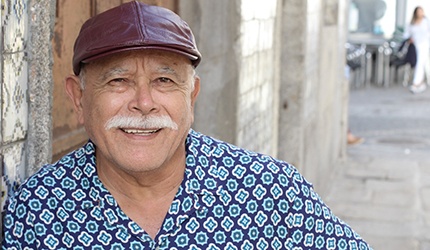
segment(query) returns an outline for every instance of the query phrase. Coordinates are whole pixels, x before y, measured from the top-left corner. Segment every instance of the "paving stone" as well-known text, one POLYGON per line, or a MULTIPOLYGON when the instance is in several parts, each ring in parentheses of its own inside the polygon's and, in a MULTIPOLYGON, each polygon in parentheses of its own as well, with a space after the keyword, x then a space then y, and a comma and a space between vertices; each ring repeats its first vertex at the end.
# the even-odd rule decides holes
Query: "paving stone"
POLYGON ((426 187, 421 190, 420 191, 420 198, 422 199, 422 203, 423 207, 426 212, 430 213, 430 187, 426 187))
POLYGON ((381 205, 377 206, 372 204, 366 203, 337 203, 329 207, 333 210, 336 215, 341 216, 343 220, 347 221, 352 220, 374 221, 387 222, 397 222, 401 223, 406 222, 415 221, 419 219, 419 217, 416 212, 410 209, 401 208, 390 206, 385 206, 381 205))
POLYGON ((401 190, 394 193, 395 192, 374 192, 373 196, 375 203, 375 204, 395 207, 402 208, 402 209, 407 208, 411 209, 415 204, 416 198, 417 200, 416 193, 418 191, 411 189, 407 190, 401 190))
POLYGON ((419 250, 430 250, 430 242, 421 242, 421 244, 419 248, 419 250))
MULTIPOLYGON (((402 238, 398 239, 397 238, 381 237, 369 237, 367 241, 371 244, 372 248, 376 250, 419 250, 419 242, 416 240, 402 238)), ((430 249, 425 249, 428 250, 430 249)))

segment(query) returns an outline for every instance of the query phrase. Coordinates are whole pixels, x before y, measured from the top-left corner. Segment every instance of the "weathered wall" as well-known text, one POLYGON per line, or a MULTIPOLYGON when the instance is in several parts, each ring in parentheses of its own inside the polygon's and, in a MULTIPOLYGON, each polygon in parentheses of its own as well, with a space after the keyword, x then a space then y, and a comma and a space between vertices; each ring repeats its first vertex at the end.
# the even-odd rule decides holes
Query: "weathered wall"
POLYGON ((1 148, 2 192, 2 203, 7 194, 8 186, 14 186, 25 178, 25 141, 28 129, 28 88, 29 60, 28 55, 29 32, 28 21, 29 17, 28 12, 28 5, 27 1, 2 1, 1 12, 2 27, 1 46, 1 104, 1 148))
POLYGON ((51 41, 55 19, 55 0, 29 0, 30 19, 29 26, 30 41, 28 45, 29 67, 28 90, 29 95, 28 134, 26 144, 26 170, 27 176, 34 173, 43 165, 49 163, 52 157, 51 145, 52 139, 52 103, 53 81, 53 61, 51 41))
POLYGON ((276 154, 277 148, 277 121, 278 117, 277 102, 278 83, 277 79, 279 51, 277 51, 276 37, 277 27, 277 0, 266 1, 263 5, 258 1, 231 1, 227 0, 219 1, 194 1, 181 1, 179 9, 182 17, 189 22, 195 34, 198 45, 203 55, 202 63, 198 68, 198 73, 202 79, 202 87, 199 99, 196 104, 196 120, 193 126, 196 130, 249 149, 270 154, 276 154))
POLYGON ((306 64, 306 46, 307 38, 306 34, 308 22, 305 17, 307 12, 307 5, 306 1, 296 0, 286 0, 282 8, 282 17, 281 42, 282 50, 281 59, 282 71, 280 72, 282 81, 280 88, 280 117, 279 121, 280 125, 279 136, 279 157, 288 161, 298 167, 304 168, 303 163, 305 150, 304 140, 305 118, 305 105, 304 107, 306 89, 310 90, 308 79, 306 64))
POLYGON ((318 118, 321 128, 317 136, 325 143, 320 145, 322 150, 317 152, 325 152, 314 158, 312 164, 323 163, 314 177, 317 178, 319 174, 327 177, 321 179, 316 183, 325 190, 329 188, 330 178, 335 166, 332 165, 340 160, 344 160, 346 156, 346 138, 348 126, 348 109, 349 87, 347 80, 344 74, 345 60, 345 56, 344 43, 346 42, 347 26, 346 16, 347 14, 347 1, 326 0, 321 10, 322 14, 319 20, 321 24, 320 42, 319 45, 321 55, 319 62, 320 67, 319 71, 320 87, 318 94, 319 117, 318 118))
POLYGON ((201 64, 197 68, 198 73, 201 77, 201 92, 195 108, 196 116, 194 127, 197 131, 204 132, 223 140, 235 143, 237 139, 237 116, 239 111, 237 95, 239 88, 238 84, 239 80, 240 56, 240 28, 238 25, 240 22, 240 1, 232 1, 228 0, 216 1, 204 1, 195 0, 191 1, 180 1, 179 10, 181 16, 190 24, 203 57, 201 64))
POLYGON ((285 0, 283 8, 283 19, 282 40, 283 50, 281 64, 285 66, 285 71, 281 71, 281 79, 286 79, 281 84, 281 112, 280 121, 284 126, 280 133, 279 156, 284 159, 290 159, 317 188, 324 191, 327 187, 336 162, 344 156, 347 126, 346 121, 348 87, 344 79, 344 47, 346 27, 345 18, 346 7, 344 1, 332 0, 313 2, 298 0, 285 0))
POLYGON ((240 39, 240 66, 238 74, 239 78, 238 85, 239 89, 237 97, 238 100, 237 129, 237 145, 256 151, 272 155, 277 155, 278 125, 278 104, 279 96, 278 94, 279 82, 277 78, 279 65, 279 48, 277 43, 278 25, 279 16, 277 10, 278 5, 277 0, 266 0, 263 6, 259 0, 248 0, 241 2, 240 39))

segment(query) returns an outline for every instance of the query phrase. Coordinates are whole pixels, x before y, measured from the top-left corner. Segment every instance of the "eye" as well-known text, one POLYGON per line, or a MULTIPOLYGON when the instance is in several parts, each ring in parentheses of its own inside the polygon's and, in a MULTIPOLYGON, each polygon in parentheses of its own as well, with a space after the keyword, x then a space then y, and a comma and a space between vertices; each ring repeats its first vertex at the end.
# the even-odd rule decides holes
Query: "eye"
POLYGON ((113 78, 109 80, 108 80, 105 86, 105 87, 111 91, 118 92, 123 92, 127 90, 130 86, 130 84, 132 84, 128 78, 113 78))
POLYGON ((157 79, 159 80, 158 81, 162 82, 163 83, 172 83, 174 82, 170 79, 166 77, 161 77, 157 79))
POLYGON ((109 81, 109 83, 110 85, 117 86, 121 85, 125 83, 127 83, 127 79, 123 78, 116 78, 109 81))
POLYGON ((170 78, 166 77, 158 77, 160 78, 156 78, 153 82, 155 87, 156 86, 165 88, 167 87, 171 87, 176 85, 176 82, 170 78))

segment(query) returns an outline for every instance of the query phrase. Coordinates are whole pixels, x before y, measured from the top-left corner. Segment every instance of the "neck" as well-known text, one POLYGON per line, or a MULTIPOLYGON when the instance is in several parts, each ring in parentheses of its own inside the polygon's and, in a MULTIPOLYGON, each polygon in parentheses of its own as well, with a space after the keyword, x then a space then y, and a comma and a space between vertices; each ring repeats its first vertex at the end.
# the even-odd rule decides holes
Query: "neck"
POLYGON ((185 160, 182 165, 171 168, 171 172, 157 173, 153 171, 145 173, 127 173, 110 168, 98 168, 100 179, 110 192, 118 203, 124 213, 132 220, 136 223, 154 240, 162 225, 163 221, 182 181, 185 167, 185 160))
POLYGON ((424 17, 422 16, 423 17, 418 17, 415 19, 415 23, 418 23, 422 21, 424 17))
POLYGON ((164 178, 159 178, 155 177, 148 181, 147 180, 152 177, 147 176, 143 177, 139 177, 140 174, 135 174, 132 176, 127 174, 123 175, 117 175, 116 178, 107 177, 111 174, 105 174, 101 173, 100 178, 103 183, 106 187, 112 194, 116 198, 120 198, 116 196, 120 196, 128 200, 137 201, 144 201, 162 199, 167 195, 171 194, 172 192, 176 193, 177 190, 182 181, 183 174, 180 175, 175 173, 171 175, 164 178))
POLYGON ((149 171, 141 172, 128 172, 120 168, 107 166, 101 166, 97 165, 97 169, 100 180, 116 199, 125 199, 137 201, 144 201, 162 199, 166 196, 176 192, 183 179, 185 168, 185 158, 176 166, 171 166, 149 171))
POLYGON ((154 240, 161 227, 164 219, 172 202, 183 179, 185 168, 185 154, 179 153, 175 160, 171 161, 167 164, 152 170, 137 172, 136 171, 130 172, 110 162, 103 161, 102 158, 97 163, 97 171, 100 179, 105 186, 113 196, 122 210, 128 217, 139 225, 154 240))

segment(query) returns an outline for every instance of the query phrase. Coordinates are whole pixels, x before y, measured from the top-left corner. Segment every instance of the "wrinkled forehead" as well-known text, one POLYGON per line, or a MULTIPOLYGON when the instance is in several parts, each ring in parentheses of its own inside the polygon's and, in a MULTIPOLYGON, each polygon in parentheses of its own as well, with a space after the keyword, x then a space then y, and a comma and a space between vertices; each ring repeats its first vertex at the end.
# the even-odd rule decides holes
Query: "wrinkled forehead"
POLYGON ((84 65, 85 71, 92 70, 98 71, 111 70, 126 70, 139 65, 155 69, 163 69, 168 70, 183 71, 191 73, 193 72, 193 67, 191 61, 186 57, 177 53, 158 50, 140 50, 138 51, 131 51, 121 52, 91 61, 91 62, 84 65))

